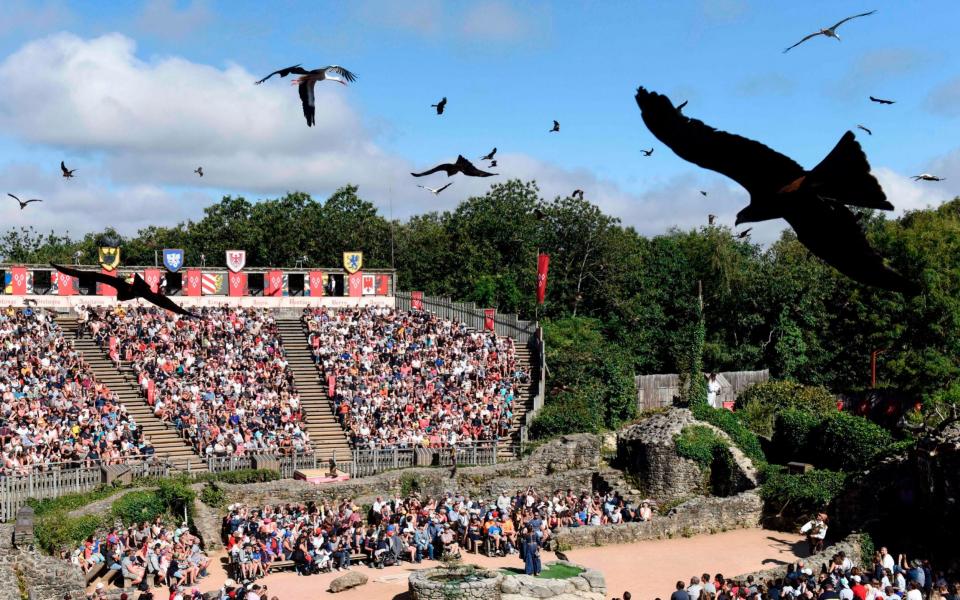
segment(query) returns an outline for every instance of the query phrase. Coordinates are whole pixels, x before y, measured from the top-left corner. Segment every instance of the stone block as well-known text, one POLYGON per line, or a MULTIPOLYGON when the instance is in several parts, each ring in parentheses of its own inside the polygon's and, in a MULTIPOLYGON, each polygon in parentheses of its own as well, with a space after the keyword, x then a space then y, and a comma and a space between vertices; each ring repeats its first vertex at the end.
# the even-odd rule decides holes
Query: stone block
POLYGON ((368 577, 364 573, 357 571, 350 571, 330 581, 329 592, 336 593, 368 583, 368 577))

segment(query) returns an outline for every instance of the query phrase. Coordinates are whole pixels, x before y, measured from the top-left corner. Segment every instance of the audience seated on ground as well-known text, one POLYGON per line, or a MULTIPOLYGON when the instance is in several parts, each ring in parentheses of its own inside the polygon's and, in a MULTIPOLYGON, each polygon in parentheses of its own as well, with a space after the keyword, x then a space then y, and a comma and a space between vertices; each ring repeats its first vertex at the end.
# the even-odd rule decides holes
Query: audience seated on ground
POLYGON ((476 441, 493 441, 508 434, 510 429, 520 385, 529 381, 529 374, 518 367, 513 340, 490 332, 472 331, 464 324, 442 319, 430 313, 399 311, 378 307, 343 309, 305 309, 304 319, 315 362, 325 377, 333 376, 335 380, 334 410, 354 446, 360 448, 441 447, 476 441))
POLYGON ((110 309, 94 309, 86 325, 102 347, 111 349, 111 338, 115 339, 111 355, 117 363, 130 363, 157 417, 172 424, 204 456, 237 456, 249 453, 303 453, 311 451, 309 437, 304 426, 297 389, 288 366, 275 319, 268 310, 236 307, 202 308, 202 319, 187 319, 160 309, 118 306, 110 309))
POLYGON ((0 312, 0 461, 0 475, 26 474, 35 469, 89 465, 102 461, 108 464, 127 458, 153 456, 154 450, 124 406, 106 385, 98 381, 80 355, 64 337, 52 314, 40 309, 3 308, 0 312))

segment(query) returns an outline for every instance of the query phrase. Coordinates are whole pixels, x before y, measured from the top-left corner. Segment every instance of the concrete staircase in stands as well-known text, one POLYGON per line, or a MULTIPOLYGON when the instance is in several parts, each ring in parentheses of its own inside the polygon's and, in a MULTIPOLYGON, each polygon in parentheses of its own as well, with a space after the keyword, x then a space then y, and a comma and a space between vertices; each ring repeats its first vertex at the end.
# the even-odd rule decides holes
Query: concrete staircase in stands
POLYGON ((297 318, 278 318, 277 323, 283 342, 288 364, 293 374, 299 393, 307 431, 310 437, 311 445, 318 457, 318 461, 326 462, 335 452, 338 461, 351 461, 351 453, 347 436, 335 416, 327 395, 326 383, 320 379, 320 374, 314 363, 302 321, 297 318))
POLYGON ((178 433, 174 427, 162 421, 154 416, 151 408, 141 394, 132 371, 125 369, 118 370, 105 352, 89 336, 78 339, 76 335, 76 317, 72 315, 59 315, 57 321, 61 328, 66 339, 71 342, 91 368, 97 379, 105 384, 116 393, 120 400, 154 446, 158 458, 167 458, 176 469, 197 471, 206 471, 206 463, 178 433))

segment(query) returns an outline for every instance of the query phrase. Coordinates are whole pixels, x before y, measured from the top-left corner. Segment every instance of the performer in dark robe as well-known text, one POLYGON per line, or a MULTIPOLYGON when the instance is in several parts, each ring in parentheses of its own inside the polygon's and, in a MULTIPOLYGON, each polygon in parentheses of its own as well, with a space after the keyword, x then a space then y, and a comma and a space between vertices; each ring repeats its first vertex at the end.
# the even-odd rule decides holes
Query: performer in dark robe
POLYGON ((524 536, 523 547, 523 555, 525 566, 525 574, 536 576, 540 574, 541 570, 540 548, 536 536, 528 529, 524 536))

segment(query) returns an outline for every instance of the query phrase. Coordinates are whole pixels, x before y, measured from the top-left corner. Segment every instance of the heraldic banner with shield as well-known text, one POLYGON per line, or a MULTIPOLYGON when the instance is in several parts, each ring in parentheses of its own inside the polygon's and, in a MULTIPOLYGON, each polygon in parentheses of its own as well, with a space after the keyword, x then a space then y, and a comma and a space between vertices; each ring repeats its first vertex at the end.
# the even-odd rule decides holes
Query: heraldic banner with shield
POLYGON ((355 252, 343 252, 343 266, 347 273, 352 275, 361 269, 363 264, 363 253, 354 251, 355 252))
POLYGON ((98 256, 99 264, 107 271, 113 271, 120 263, 120 246, 100 246, 98 249, 98 256))
POLYGON ((226 267, 232 272, 236 273, 242 270, 246 262, 246 254, 245 250, 226 250, 226 267))
POLYGON ((174 273, 178 272, 184 263, 184 249, 163 249, 163 264, 168 270, 174 273))

